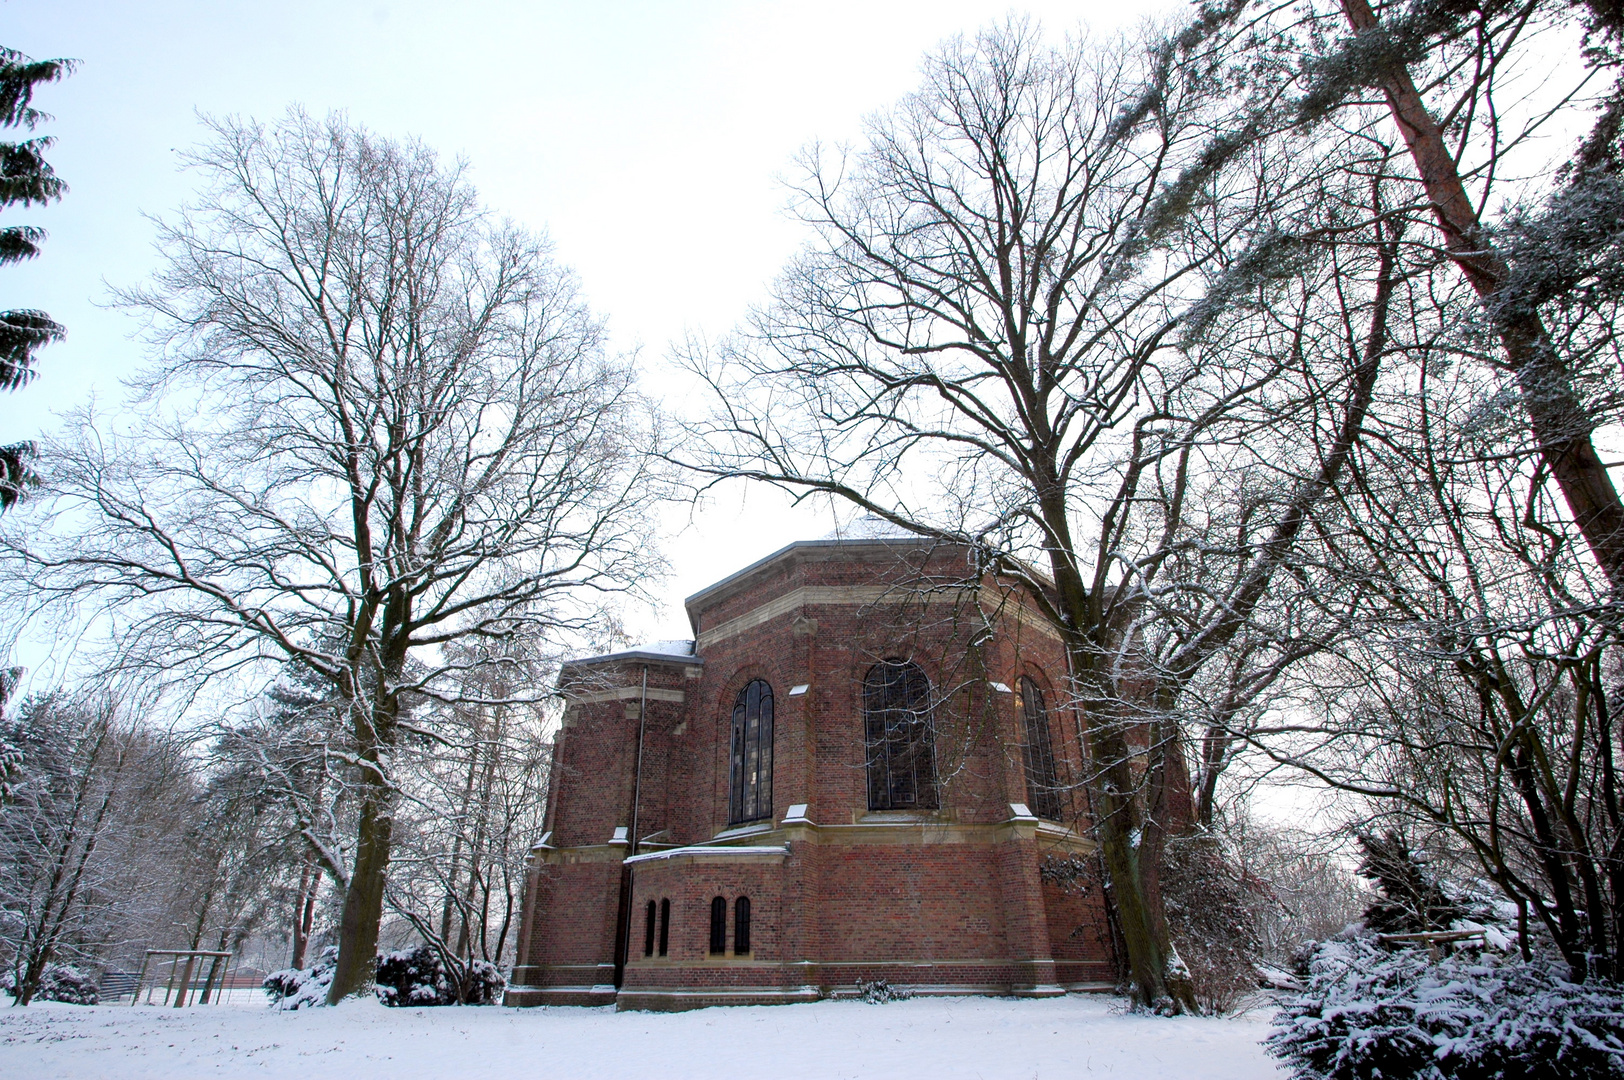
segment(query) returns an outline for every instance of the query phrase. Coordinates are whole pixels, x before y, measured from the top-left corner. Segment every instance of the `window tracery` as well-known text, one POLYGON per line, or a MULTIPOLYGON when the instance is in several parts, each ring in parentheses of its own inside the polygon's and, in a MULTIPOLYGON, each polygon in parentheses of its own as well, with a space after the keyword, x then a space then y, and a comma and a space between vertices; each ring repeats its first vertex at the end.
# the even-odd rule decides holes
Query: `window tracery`
POLYGON ((1023 753, 1029 806, 1037 817, 1049 820, 1060 820, 1064 811, 1057 776, 1050 724, 1042 690, 1030 677, 1023 675, 1018 681, 1024 731, 1023 753))
POLYGON ((938 806, 934 756, 934 738, 930 700, 930 682, 921 668, 910 661, 888 659, 870 669, 864 681, 864 713, 870 810, 933 809, 938 806))
POLYGON ((739 693, 732 715, 730 757, 729 824, 739 824, 771 817, 773 811, 772 796, 773 734, 774 710, 772 689, 765 680, 756 679, 747 684, 739 693))

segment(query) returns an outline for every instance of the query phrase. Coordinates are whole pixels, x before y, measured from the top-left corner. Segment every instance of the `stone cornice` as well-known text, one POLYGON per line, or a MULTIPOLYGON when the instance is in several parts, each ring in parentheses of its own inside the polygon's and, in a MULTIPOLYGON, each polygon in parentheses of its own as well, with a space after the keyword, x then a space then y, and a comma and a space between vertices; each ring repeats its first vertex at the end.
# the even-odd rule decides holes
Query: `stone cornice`
MULTIPOLYGON (((696 649, 701 653, 709 647, 775 619, 811 606, 853 606, 870 607, 884 603, 965 604, 973 586, 916 589, 893 586, 865 586, 803 586, 789 590, 735 617, 699 632, 696 649)), ((1060 634, 1049 622, 1023 604, 999 594, 997 590, 983 586, 975 597, 983 609, 1059 641, 1060 634)))

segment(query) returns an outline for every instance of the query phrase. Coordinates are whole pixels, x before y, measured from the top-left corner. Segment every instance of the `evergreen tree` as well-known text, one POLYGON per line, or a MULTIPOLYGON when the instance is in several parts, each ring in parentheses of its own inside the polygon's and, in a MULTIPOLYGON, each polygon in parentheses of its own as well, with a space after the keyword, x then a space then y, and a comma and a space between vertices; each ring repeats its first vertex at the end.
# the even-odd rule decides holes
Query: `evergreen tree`
POLYGON ((1410 933, 1446 930, 1454 920, 1468 916, 1468 910, 1448 897, 1437 880, 1429 874, 1399 832, 1390 830, 1383 834, 1361 833, 1356 837, 1365 854, 1357 873, 1375 883, 1379 895, 1365 911, 1364 920, 1367 927, 1376 933, 1410 933))
MULTIPOLYGON (((18 142, 0 141, 0 208, 19 204, 26 207, 59 199, 67 187, 42 156, 55 141, 49 137, 33 137, 18 142)), ((67 60, 36 61, 14 50, 0 47, 0 127, 33 130, 38 123, 51 117, 30 106, 36 85, 56 81, 72 71, 74 63, 67 60)), ((31 378, 35 350, 64 335, 64 328, 40 310, 0 310, 0 390, 15 390, 31 378)), ((31 441, 0 446, 0 511, 13 505, 34 477, 28 463, 35 451, 31 441)), ((46 232, 35 226, 0 227, 0 266, 36 256, 46 232)))

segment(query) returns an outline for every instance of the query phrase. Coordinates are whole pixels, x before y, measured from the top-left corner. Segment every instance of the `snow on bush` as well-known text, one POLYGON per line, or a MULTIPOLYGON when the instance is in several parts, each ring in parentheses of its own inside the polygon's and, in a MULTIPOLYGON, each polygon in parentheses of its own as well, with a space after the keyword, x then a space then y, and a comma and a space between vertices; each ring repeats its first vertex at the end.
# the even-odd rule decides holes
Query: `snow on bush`
POLYGON ((338 951, 336 946, 328 946, 311 967, 304 969, 283 969, 267 975, 261 986, 270 998, 272 1007, 285 1010, 315 1007, 323 1005, 335 971, 338 951))
POLYGON ((38 999, 85 1005, 95 1005, 99 1003, 99 993, 98 980, 70 965, 48 964, 42 976, 38 999))
POLYGON ((376 972, 377 996, 387 1006, 433 1006, 459 1004, 481 1005, 499 1003, 505 988, 505 979, 495 965, 477 959, 466 962, 466 970, 461 974, 462 994, 458 993, 458 973, 448 970, 437 950, 425 944, 390 953, 380 959, 376 972))
POLYGON ((1286 1062, 1299 1080, 1483 1080, 1518 1077, 1624 1077, 1624 987, 1594 981, 1581 985, 1566 981, 1567 966, 1558 959, 1536 956, 1533 961, 1465 951, 1435 962, 1419 949, 1387 950, 1367 933, 1321 944, 1310 956, 1308 989, 1286 1001, 1266 1042, 1270 1053, 1286 1062))
MULTIPOLYGON (((46 1000, 85 1005, 95 1005, 99 1003, 98 981, 70 965, 48 963, 41 976, 39 988, 34 1000, 46 1000)), ((16 998, 15 974, 8 972, 0 976, 0 989, 16 998)))
POLYGON ((907 988, 894 986, 882 978, 873 980, 857 980, 856 987, 859 995, 863 1001, 873 1004, 881 1004, 893 1001, 910 999, 913 992, 907 988))

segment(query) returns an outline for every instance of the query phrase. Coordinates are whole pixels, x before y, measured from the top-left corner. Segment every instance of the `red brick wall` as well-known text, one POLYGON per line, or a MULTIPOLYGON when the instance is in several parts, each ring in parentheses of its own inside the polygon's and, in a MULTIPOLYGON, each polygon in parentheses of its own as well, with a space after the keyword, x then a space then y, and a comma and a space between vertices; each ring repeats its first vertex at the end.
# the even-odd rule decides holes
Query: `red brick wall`
MULTIPOLYGON (((1019 618, 1013 597, 989 611, 990 590, 962 590, 967 565, 959 552, 859 544, 795 550, 744 579, 702 595, 689 612, 700 636, 702 664, 649 664, 649 688, 663 693, 647 705, 638 832, 681 845, 709 842, 728 825, 728 755, 732 707, 741 687, 764 678, 774 689, 773 827, 791 804, 808 803, 808 817, 820 826, 849 826, 868 818, 862 703, 863 677, 876 662, 896 656, 919 663, 942 700, 934 715, 941 811, 932 822, 888 831, 825 829, 740 838, 738 844, 791 843, 791 854, 781 861, 658 859, 634 863, 626 991, 639 1003, 682 987, 747 992, 753 987, 842 986, 861 976, 980 988, 1097 981, 1110 975, 1110 947, 1100 894, 1069 892, 1042 881, 1038 868, 1053 842, 1012 837, 1009 803, 1028 801, 1017 697, 990 689, 1028 674, 1044 689, 1060 780, 1077 783, 1083 775, 1076 717, 1064 699, 1064 654, 1055 638, 1019 618), (897 592, 873 603, 807 602, 724 638, 714 630, 800 588, 892 586, 897 592), (752 949, 749 958, 708 954, 710 899, 728 898, 730 942, 735 898, 747 894, 752 900, 752 949), (665 960, 642 957, 644 910, 649 898, 673 901, 670 953, 665 960), (925 603, 911 586, 922 580, 938 588, 925 603), (805 696, 788 694, 799 683, 811 684, 805 696), (682 693, 682 704, 657 698, 682 693)), ((634 696, 572 705, 555 754, 549 827, 553 847, 601 846, 630 821, 639 717, 634 696)), ((610 963, 620 880, 619 853, 600 852, 608 861, 543 865, 533 892, 524 977, 563 986, 567 976, 547 966, 610 963)), ((620 661, 567 670, 566 692, 640 691, 643 663, 620 661)))

